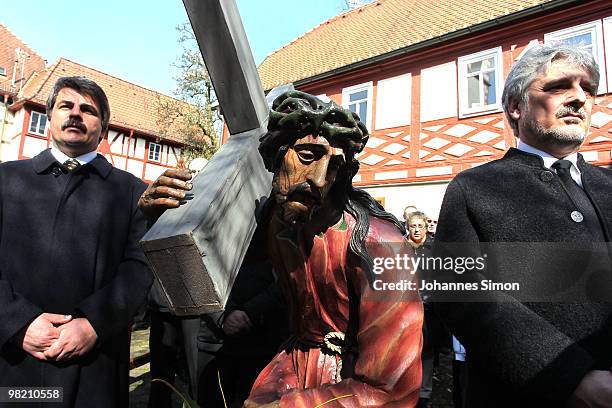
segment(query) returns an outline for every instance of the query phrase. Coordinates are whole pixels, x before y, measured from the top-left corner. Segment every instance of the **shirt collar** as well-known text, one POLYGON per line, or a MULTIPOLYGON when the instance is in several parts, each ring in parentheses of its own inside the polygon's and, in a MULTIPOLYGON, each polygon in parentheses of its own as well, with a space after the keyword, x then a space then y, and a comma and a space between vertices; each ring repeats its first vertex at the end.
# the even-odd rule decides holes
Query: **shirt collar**
MULTIPOLYGON (((74 158, 78 161, 81 166, 88 163, 95 159, 97 155, 97 151, 92 151, 76 157, 74 158)), ((51 146, 51 153, 59 163, 63 164, 65 162, 71 158, 54 146, 51 146)))
MULTIPOLYGON (((550 169, 555 162, 559 160, 559 159, 553 156, 548 153, 536 148, 531 146, 519 139, 517 149, 522 151, 540 156, 543 159, 544 165, 546 168, 550 169)), ((579 153, 575 152, 563 158, 564 159, 570 161, 572 164, 572 169, 580 173, 577 162, 578 160, 578 154, 579 153)))
MULTIPOLYGON (((32 158, 35 172, 39 174, 43 172, 53 165, 53 164, 58 162, 57 158, 53 154, 51 149, 46 149, 38 155, 32 158)), ((87 154, 94 153, 93 158, 86 164, 97 171, 103 178, 107 178, 112 170, 112 166, 103 156, 98 154, 95 152, 91 152, 87 154)))
MULTIPOLYGON (((519 139, 517 149, 527 153, 533 154, 541 157, 546 168, 551 169, 553 164, 560 159, 553 156, 548 153, 538 149, 531 146, 519 139)), ((583 187, 581 176, 581 172, 578 166, 578 154, 579 153, 575 152, 563 158, 564 159, 570 161, 572 164, 570 170, 570 174, 573 180, 581 187, 583 187)))

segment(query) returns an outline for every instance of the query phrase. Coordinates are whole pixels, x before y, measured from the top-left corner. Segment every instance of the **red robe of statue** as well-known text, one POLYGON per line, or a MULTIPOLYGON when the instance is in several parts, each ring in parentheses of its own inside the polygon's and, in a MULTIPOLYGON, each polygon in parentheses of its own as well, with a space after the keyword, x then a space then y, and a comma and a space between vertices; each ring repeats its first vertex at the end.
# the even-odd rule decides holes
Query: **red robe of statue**
MULTIPOLYGON (((417 293, 376 292, 372 289, 357 257, 347 250, 355 220, 345 212, 343 219, 324 233, 309 239, 306 231, 298 231, 294 237, 284 236, 287 232, 278 219, 272 220, 268 246, 280 284, 290 304, 293 339, 268 365, 260 374, 245 405, 255 407, 279 400, 282 408, 314 408, 330 400, 324 407, 414 407, 418 400, 421 381, 421 352, 423 309, 417 293), (334 353, 325 344, 325 335, 332 332, 346 334, 347 343, 343 351, 334 353)), ((376 243, 403 242, 402 234, 391 223, 371 217, 367 242, 375 244, 374 254, 368 250, 371 256, 396 257, 393 248, 402 247, 402 251, 411 253, 407 245, 376 245, 376 243)))

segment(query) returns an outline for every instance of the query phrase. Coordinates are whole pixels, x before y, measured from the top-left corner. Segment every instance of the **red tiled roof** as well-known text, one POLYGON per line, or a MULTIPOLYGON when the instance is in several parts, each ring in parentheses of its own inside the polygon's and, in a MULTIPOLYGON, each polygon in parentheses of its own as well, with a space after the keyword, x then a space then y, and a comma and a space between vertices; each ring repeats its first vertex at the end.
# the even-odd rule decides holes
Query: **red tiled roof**
POLYGON ((6 76, 0 75, 0 93, 5 92, 11 94, 16 94, 20 87, 37 71, 45 69, 45 60, 23 42, 4 26, 0 23, 0 67, 4 68, 6 76), (27 57, 23 65, 23 74, 21 71, 21 63, 17 68, 16 86, 12 85, 13 73, 16 57, 16 50, 18 48, 26 53, 27 57))
POLYGON ((176 134, 162 133, 156 123, 155 106, 159 97, 163 100, 171 99, 176 101, 175 99, 152 90, 147 89, 97 70, 77 63, 61 57, 57 62, 46 69, 36 74, 23 88, 19 93, 19 100, 28 100, 44 105, 51 90, 58 78, 66 76, 85 76, 100 85, 107 95, 111 110, 110 124, 144 133, 170 141, 181 142, 182 138, 176 134))
POLYGON ((279 85, 312 77, 342 67, 394 51, 412 45, 546 3, 554 3, 554 0, 504 0, 500 1, 480 0, 379 0, 371 3, 328 20, 267 57, 258 68, 264 90, 270 89, 279 85))

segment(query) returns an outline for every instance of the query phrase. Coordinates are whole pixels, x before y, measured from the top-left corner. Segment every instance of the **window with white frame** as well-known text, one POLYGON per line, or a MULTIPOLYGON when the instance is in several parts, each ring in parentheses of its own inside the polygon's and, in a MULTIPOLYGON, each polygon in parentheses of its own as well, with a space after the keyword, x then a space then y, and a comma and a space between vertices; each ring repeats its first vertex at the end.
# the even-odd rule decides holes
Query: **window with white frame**
POLYGON ((0 76, 6 76, 6 71, 4 67, 0 66, 0 76))
POLYGON ((47 120, 46 114, 40 113, 41 112, 32 111, 30 116, 29 133, 42 136, 45 136, 45 131, 47 120))
POLYGON ((149 148, 148 159, 150 161, 156 162, 160 162, 162 145, 157 143, 150 142, 149 144, 149 148))
POLYGON ((458 59, 459 101, 459 111, 461 117, 501 110, 502 70, 502 52, 501 47, 492 49, 461 57, 458 59))
POLYGON ((599 66, 601 77, 598 93, 605 93, 607 88, 604 67, 603 38, 602 33, 602 22, 599 20, 548 33, 544 35, 544 40, 546 44, 559 43, 572 46, 576 46, 592 54, 599 66))
POLYGON ((362 123, 364 123, 369 130, 371 127, 372 95, 373 90, 372 89, 373 85, 372 81, 367 83, 361 84, 342 89, 342 105, 346 108, 358 115, 362 123))

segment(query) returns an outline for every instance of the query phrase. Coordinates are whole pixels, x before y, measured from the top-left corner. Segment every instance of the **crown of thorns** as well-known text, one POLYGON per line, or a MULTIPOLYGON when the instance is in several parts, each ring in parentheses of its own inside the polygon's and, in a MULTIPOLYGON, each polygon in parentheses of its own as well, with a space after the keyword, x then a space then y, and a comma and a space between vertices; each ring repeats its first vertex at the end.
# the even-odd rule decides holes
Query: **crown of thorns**
POLYGON ((259 149, 267 169, 273 171, 279 159, 284 155, 286 148, 297 140, 308 135, 321 136, 340 147, 351 156, 361 152, 366 145, 369 135, 365 126, 359 119, 358 115, 338 105, 332 101, 324 102, 315 96, 299 91, 289 91, 280 95, 274 100, 268 123, 268 132, 260 140, 260 145, 259 149))

